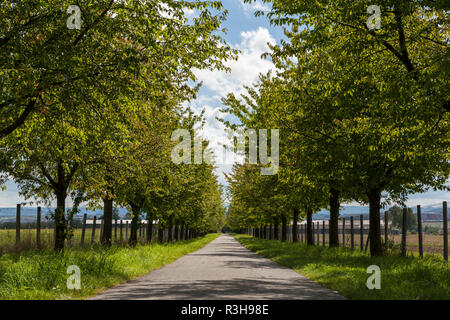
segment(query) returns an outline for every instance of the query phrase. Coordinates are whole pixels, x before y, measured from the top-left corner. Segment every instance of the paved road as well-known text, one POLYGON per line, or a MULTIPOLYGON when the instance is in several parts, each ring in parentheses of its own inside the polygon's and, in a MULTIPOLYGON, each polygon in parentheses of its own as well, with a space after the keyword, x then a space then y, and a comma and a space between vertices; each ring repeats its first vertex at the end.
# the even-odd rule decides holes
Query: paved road
POLYGON ((277 299, 281 300, 312 299, 344 299, 342 296, 312 281, 288 268, 284 267, 250 251, 229 235, 222 235, 200 250, 182 257, 174 262, 159 269, 155 270, 144 276, 110 289, 98 295, 93 299, 119 299, 150 300, 154 299, 173 300, 191 299, 196 300, 224 300, 231 299, 248 300, 253 299, 266 300, 277 299))

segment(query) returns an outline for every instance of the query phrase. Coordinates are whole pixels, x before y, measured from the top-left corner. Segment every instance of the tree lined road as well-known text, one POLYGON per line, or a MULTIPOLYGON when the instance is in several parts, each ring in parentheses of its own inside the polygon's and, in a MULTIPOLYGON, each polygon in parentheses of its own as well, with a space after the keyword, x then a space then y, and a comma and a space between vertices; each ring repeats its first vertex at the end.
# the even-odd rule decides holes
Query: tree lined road
POLYGON ((127 283, 110 289, 93 298, 104 300, 116 299, 121 300, 151 300, 155 299, 172 300, 192 299, 196 300, 249 299, 263 300, 270 299, 288 300, 305 299, 346 299, 338 294, 312 281, 288 268, 284 267, 248 250, 229 235, 222 235, 202 249, 187 255, 168 265, 127 283))

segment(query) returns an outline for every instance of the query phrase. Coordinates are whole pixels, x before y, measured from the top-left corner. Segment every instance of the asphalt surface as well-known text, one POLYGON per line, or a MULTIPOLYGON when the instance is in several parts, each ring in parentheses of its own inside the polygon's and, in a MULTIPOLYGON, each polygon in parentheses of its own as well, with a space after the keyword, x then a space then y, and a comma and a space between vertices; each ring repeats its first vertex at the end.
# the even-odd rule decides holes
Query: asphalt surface
POLYGON ((232 299, 241 300, 263 300, 346 299, 333 291, 323 287, 290 269, 282 266, 248 250, 232 237, 228 235, 222 235, 201 249, 195 252, 182 257, 174 262, 159 269, 153 271, 146 275, 107 290, 93 298, 105 300, 226 300, 232 299))

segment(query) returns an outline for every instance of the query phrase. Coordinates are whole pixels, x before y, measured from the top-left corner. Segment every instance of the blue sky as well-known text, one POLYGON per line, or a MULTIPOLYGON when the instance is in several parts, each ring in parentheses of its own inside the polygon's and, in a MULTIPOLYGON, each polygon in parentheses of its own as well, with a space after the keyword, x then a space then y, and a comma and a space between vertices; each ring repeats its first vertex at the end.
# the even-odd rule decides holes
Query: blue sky
MULTIPOLYGON (((274 67, 270 61, 261 59, 261 55, 268 51, 267 43, 279 43, 284 36, 282 28, 271 26, 266 17, 254 17, 254 11, 264 9, 264 5, 260 2, 245 5, 242 0, 223 0, 223 4, 229 12, 228 18, 224 25, 228 32, 224 37, 229 44, 242 52, 238 60, 226 64, 233 70, 229 73, 214 71, 197 71, 196 75, 203 84, 197 100, 190 105, 199 112, 204 109, 206 113, 207 123, 201 135, 210 140, 213 149, 219 153, 219 144, 228 142, 223 126, 215 120, 216 116, 220 116, 219 109, 222 105, 220 98, 231 92, 237 95, 244 93, 243 86, 252 84, 256 82, 260 73, 265 73, 274 67)), ((418 195, 411 195, 408 205, 413 206, 418 204, 425 205, 440 203, 445 200, 450 200, 450 192, 429 192, 418 195)), ((6 191, 0 191, 0 207, 12 207, 24 200, 19 197, 16 186, 11 182, 7 182, 6 191)), ((223 173, 230 171, 232 165, 219 165, 217 172, 220 182, 224 183, 223 173)))

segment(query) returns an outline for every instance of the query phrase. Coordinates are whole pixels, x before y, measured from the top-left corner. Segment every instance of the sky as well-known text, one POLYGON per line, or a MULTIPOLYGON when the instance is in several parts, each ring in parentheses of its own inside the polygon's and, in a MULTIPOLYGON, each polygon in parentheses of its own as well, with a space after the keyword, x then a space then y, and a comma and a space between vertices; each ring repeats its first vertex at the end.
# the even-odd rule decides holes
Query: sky
MULTIPOLYGON (((199 113, 205 109, 206 125, 200 134, 210 141, 210 145, 218 157, 221 153, 221 144, 228 142, 223 125, 215 119, 222 115, 219 111, 222 107, 221 98, 232 92, 237 96, 245 92, 244 85, 249 86, 257 82, 259 74, 266 73, 274 67, 270 60, 261 59, 261 55, 269 51, 267 43, 276 44, 284 37, 282 28, 271 26, 266 17, 255 17, 253 13, 257 10, 269 11, 267 5, 260 2, 245 5, 242 0, 223 0, 224 7, 229 11, 227 20, 224 25, 228 32, 223 37, 232 47, 241 51, 238 61, 227 61, 226 65, 231 68, 231 72, 209 71, 197 70, 195 73, 199 81, 203 81, 197 100, 190 103, 191 107, 199 113)), ((450 200, 450 193, 442 191, 411 195, 407 203, 409 206, 438 204, 450 200)), ((13 207, 18 203, 24 202, 17 192, 17 187, 11 181, 6 184, 6 191, 0 191, 0 207, 13 207)), ((225 184, 224 173, 230 172, 232 164, 218 165, 217 174, 221 184, 225 184)), ((187 12, 188 15, 195 15, 195 12, 187 12)))

